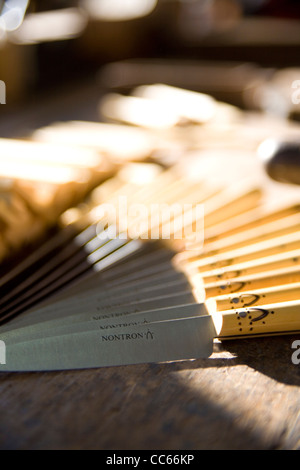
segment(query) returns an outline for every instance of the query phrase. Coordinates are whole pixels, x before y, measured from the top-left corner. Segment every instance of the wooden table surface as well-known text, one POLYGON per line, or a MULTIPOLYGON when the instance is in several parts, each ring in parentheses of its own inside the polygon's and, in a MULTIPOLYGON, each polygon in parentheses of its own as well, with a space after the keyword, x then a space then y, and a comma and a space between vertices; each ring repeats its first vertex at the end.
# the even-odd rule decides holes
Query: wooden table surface
POLYGON ((243 449, 300 449, 300 367, 291 363, 291 345, 295 337, 274 337, 261 339, 241 340, 222 344, 210 359, 164 364, 152 364, 79 371, 48 373, 0 374, 0 448, 33 450, 39 449, 160 450, 243 449))

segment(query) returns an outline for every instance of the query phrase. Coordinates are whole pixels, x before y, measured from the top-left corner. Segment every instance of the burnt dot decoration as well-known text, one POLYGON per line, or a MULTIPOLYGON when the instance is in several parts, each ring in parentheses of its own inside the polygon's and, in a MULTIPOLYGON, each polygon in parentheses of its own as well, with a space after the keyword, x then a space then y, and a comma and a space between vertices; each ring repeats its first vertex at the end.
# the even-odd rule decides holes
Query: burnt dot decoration
POLYGON ((242 318, 246 318, 248 314, 248 312, 247 311, 243 311, 239 313, 239 316, 242 318))

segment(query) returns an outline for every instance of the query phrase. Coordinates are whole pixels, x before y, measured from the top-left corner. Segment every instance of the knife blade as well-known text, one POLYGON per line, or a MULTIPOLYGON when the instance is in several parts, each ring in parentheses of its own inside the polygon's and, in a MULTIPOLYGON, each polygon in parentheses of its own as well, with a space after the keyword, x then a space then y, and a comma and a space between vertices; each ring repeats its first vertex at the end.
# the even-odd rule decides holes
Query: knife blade
POLYGON ((146 324, 150 324, 154 322, 181 319, 207 315, 208 311, 204 304, 198 304, 194 303, 143 311, 139 312, 123 309, 123 312, 117 313, 113 310, 105 312, 101 315, 94 315, 88 311, 79 315, 75 315, 26 326, 1 333, 1 339, 6 345, 21 342, 30 341, 38 339, 77 333, 85 331, 99 331, 106 332, 113 331, 117 329, 146 324))
POLYGON ((189 280, 180 273, 172 273, 171 276, 164 273, 153 280, 147 279, 128 284, 119 288, 111 288, 104 286, 104 288, 94 288, 83 293, 69 297, 60 301, 49 303, 40 308, 29 311, 18 317, 3 325, 0 330, 10 328, 20 324, 38 322, 51 318, 67 316, 67 311, 71 314, 81 313, 87 309, 96 313, 100 311, 109 308, 119 309, 121 307, 140 303, 151 300, 169 298, 173 295, 176 297, 176 293, 195 293, 189 280))
POLYGON ((64 308, 58 309, 54 306, 52 310, 45 312, 42 309, 36 312, 34 316, 31 316, 30 313, 19 319, 14 320, 0 329, 0 334, 10 331, 22 328, 29 327, 38 329, 42 328, 47 324, 58 323, 62 325, 68 324, 71 322, 88 321, 94 319, 100 320, 108 318, 115 318, 122 317, 131 313, 139 313, 190 304, 195 302, 196 297, 194 293, 183 289, 182 291, 174 294, 169 294, 164 296, 148 297, 141 301, 130 302, 117 306, 108 304, 101 307, 90 308, 87 310, 82 306, 77 313, 72 309, 69 309, 65 303, 64 308))
POLYGON ((185 319, 154 322, 149 324, 115 329, 111 335, 97 330, 85 331, 13 344, 7 344, 6 349, 6 364, 0 366, 0 371, 21 372, 71 370, 116 366, 145 363, 157 363, 187 360, 205 357, 210 357, 213 351, 213 339, 216 333, 213 321, 210 315, 185 319))
MULTIPOLYGON (((268 306, 239 309, 234 311, 218 312, 212 308, 210 304, 203 304, 200 308, 203 315, 194 317, 180 318, 185 313, 189 313, 185 305, 177 310, 177 319, 153 321, 149 317, 150 323, 145 323, 145 313, 132 315, 133 322, 113 323, 109 326, 106 322, 97 324, 95 329, 91 323, 57 329, 63 334, 53 335, 55 330, 47 332, 45 327, 44 334, 28 341, 23 341, 22 335, 14 342, 8 340, 6 353, 7 363, 0 366, 0 371, 35 371, 64 370, 115 366, 144 363, 176 361, 210 357, 213 351, 214 338, 225 339, 231 339, 288 334, 293 334, 300 331, 300 301, 293 301, 268 306)), ((6 343, 2 339, 0 334, 1 345, 6 343)))

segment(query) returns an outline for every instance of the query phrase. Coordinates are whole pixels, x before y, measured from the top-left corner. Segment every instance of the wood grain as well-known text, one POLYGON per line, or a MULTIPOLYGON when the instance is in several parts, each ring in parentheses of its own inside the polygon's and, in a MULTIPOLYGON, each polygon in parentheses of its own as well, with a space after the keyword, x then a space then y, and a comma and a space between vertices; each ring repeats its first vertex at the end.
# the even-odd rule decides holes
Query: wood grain
POLYGON ((57 450, 175 450, 228 449, 233 450, 264 449, 300 449, 300 367, 291 363, 291 345, 295 337, 277 337, 223 343, 210 359, 168 364, 156 364, 53 373, 19 374, 0 374, 0 449, 5 450, 57 450))

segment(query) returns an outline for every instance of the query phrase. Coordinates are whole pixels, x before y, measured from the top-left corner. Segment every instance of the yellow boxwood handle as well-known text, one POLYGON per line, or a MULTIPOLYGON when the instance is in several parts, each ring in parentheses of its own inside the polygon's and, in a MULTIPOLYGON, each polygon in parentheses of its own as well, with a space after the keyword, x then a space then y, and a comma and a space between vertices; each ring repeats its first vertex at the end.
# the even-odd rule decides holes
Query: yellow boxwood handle
POLYGON ((300 332, 300 301, 288 302, 270 305, 244 308, 222 312, 223 323, 218 339, 233 339, 243 337, 251 337, 290 334, 300 332))

